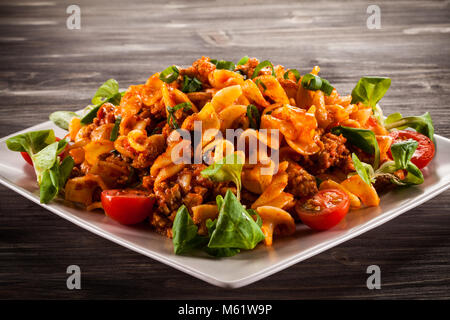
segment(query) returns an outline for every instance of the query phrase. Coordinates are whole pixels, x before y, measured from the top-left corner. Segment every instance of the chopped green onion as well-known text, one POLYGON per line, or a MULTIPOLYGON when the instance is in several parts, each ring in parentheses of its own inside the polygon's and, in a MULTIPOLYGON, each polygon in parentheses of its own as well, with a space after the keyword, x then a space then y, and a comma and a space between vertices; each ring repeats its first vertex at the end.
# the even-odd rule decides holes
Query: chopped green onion
POLYGON ((247 116, 249 120, 250 127, 256 130, 258 130, 260 126, 260 115, 259 111, 255 105, 251 104, 247 106, 247 116))
POLYGON ((179 71, 177 67, 175 66, 170 66, 160 73, 159 78, 162 81, 166 83, 170 83, 174 81, 178 78, 179 74, 179 71))
POLYGON ((192 107, 192 105, 188 102, 183 102, 185 103, 181 103, 173 107, 167 107, 167 110, 169 114, 167 119, 167 123, 174 129, 179 129, 179 125, 176 120, 174 114, 176 111, 182 108, 186 111, 190 110, 192 107))
POLYGON ((273 65, 270 61, 266 60, 257 65, 257 66, 254 70, 252 77, 252 79, 258 76, 261 70, 266 67, 270 67, 272 70, 272 76, 276 76, 273 65))
POLYGON ((301 77, 299 71, 295 69, 288 69, 284 74, 284 79, 289 79, 289 73, 295 74, 294 75, 297 82, 298 82, 301 77))
POLYGON ((312 91, 316 91, 319 90, 323 92, 328 96, 331 94, 334 88, 327 80, 315 75, 309 73, 309 74, 304 75, 301 82, 302 86, 307 89, 312 91))
POLYGON ((120 124, 122 119, 121 116, 118 116, 115 121, 115 123, 110 135, 110 139, 111 141, 115 141, 117 139, 119 132, 120 124))
POLYGON ((243 65, 247 63, 249 59, 249 57, 247 56, 245 56, 239 60, 237 64, 238 65, 243 65))
POLYGON ((261 86, 263 89, 263 91, 267 90, 267 86, 260 80, 262 79, 257 79, 256 78, 255 83, 257 86, 260 85, 261 85, 261 86))
POLYGON ((191 78, 185 74, 181 90, 182 92, 187 93, 196 92, 201 90, 202 88, 202 82, 195 77, 191 78))
POLYGON ((216 69, 223 69, 227 70, 234 71, 235 67, 235 64, 232 62, 231 61, 219 60, 216 64, 216 69))

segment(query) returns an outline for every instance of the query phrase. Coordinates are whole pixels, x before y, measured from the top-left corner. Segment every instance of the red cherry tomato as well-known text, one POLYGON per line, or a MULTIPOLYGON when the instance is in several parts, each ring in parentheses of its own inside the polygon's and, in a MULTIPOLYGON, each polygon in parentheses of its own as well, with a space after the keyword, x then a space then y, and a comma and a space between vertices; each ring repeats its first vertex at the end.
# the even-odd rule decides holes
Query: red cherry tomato
POLYGON ((152 215, 154 200, 154 198, 150 198, 145 192, 136 190, 104 190, 101 195, 101 201, 106 214, 106 215, 122 224, 129 225, 141 222, 152 215))
MULTIPOLYGON (((32 166, 34 166, 31 158, 27 152, 20 152, 23 158, 26 162, 32 166)), ((61 156, 63 159, 67 148, 67 145, 66 148, 58 155, 61 156)), ((57 141, 60 141, 61 139, 57 137, 55 137, 56 142, 57 141)))
MULTIPOLYGON (((426 136, 420 133, 414 131, 404 130, 397 130, 393 131, 389 134, 393 139, 393 143, 405 140, 412 139, 418 142, 418 146, 414 154, 411 159, 411 162, 416 165, 420 170, 429 164, 433 158, 435 153, 435 147, 433 142, 426 136)), ((389 148, 388 154, 392 159, 392 154, 389 148)))
POLYGON ((347 194, 338 189, 325 189, 320 191, 312 197, 307 200, 299 207, 297 207, 297 214, 304 224, 315 230, 327 230, 338 224, 345 216, 349 210, 349 198, 347 194))

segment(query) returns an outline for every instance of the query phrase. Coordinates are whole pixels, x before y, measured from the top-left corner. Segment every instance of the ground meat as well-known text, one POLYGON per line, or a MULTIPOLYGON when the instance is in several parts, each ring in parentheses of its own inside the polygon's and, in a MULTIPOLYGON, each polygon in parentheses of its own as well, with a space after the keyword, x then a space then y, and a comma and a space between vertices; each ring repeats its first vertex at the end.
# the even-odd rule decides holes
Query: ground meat
POLYGON ((203 84, 209 84, 208 75, 216 69, 216 66, 212 63, 210 62, 210 58, 208 57, 202 57, 194 62, 191 67, 185 69, 181 69, 180 72, 181 75, 187 75, 191 77, 195 77, 200 80, 203 84))
POLYGON ((109 103, 104 103, 99 109, 97 113, 97 117, 94 119, 93 123, 97 126, 104 125, 102 124, 114 123, 115 121, 115 114, 114 116, 115 107, 113 104, 109 103))
MULTIPOLYGON (((160 232, 165 234, 172 225, 173 221, 180 206, 184 204, 189 208, 199 205, 206 202, 206 200, 214 200, 215 196, 214 192, 216 184, 207 178, 204 178, 200 173, 207 166, 202 164, 193 164, 185 168, 173 177, 169 181, 165 181, 157 185, 153 186, 153 191, 156 198, 156 207, 153 218, 149 222, 160 232)), ((151 187, 152 182, 146 181, 146 187, 151 187)))
POLYGON ((318 153, 308 157, 305 157, 304 165, 311 172, 315 174, 320 174, 332 167, 339 167, 343 171, 347 173, 355 170, 351 158, 350 152, 345 145, 346 138, 341 135, 337 136, 331 133, 326 133, 321 138, 319 142, 321 149, 318 153))
POLYGON ((315 177, 311 175, 297 163, 291 161, 286 171, 288 175, 288 185, 285 190, 297 197, 305 197, 313 195, 318 192, 316 181, 315 177))
POLYGON ((395 184, 392 183, 392 178, 391 176, 386 174, 387 175, 377 175, 375 181, 375 183, 373 185, 377 192, 381 194, 381 193, 385 193, 395 188, 395 184))

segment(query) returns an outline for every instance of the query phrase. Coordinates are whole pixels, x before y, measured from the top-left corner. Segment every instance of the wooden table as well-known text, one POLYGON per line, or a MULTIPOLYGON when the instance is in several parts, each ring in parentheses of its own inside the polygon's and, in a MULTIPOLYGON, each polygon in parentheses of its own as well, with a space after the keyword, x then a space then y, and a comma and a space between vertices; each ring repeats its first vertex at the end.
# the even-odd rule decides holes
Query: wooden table
MULTIPOLYGON (((390 76, 393 85, 382 102, 386 114, 397 111, 410 115, 431 111, 437 134, 450 137, 449 107, 450 95, 450 13, 448 1, 376 1, 381 10, 381 29, 369 30, 366 25, 368 3, 355 1, 213 1, 119 1, 75 1, 81 7, 81 30, 66 29, 68 2, 46 1, 0 1, 0 137, 46 120, 50 112, 57 110, 76 110, 86 105, 100 83, 109 78, 116 78, 123 87, 144 82, 148 76, 172 64, 187 65, 202 55, 236 61, 246 54, 307 72, 316 64, 322 67, 322 76, 330 80, 342 93, 349 93, 362 75, 390 76)), ((0 187, 0 298, 153 298, 222 299, 240 298, 255 299, 365 298, 450 298, 450 195, 449 191, 384 225, 352 240, 249 286, 234 290, 217 288, 90 233, 62 219, 4 187, 0 187), (72 264, 80 265, 82 272, 82 289, 70 291, 66 288, 66 267, 72 264), (373 264, 381 266, 382 290, 368 290, 366 268, 373 264)))

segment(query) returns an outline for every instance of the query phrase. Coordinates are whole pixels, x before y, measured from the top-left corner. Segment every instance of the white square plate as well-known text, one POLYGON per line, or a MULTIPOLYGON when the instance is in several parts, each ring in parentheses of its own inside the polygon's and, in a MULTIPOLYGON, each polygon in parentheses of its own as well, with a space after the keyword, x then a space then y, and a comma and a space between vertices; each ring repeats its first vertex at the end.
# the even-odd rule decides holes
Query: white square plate
MULTIPOLYGON (((136 251, 214 285, 233 288, 245 286, 335 246, 380 225, 428 200, 450 187, 450 140, 436 135, 437 147, 436 156, 424 173, 425 181, 422 185, 392 191, 382 197, 380 206, 376 208, 368 208, 351 212, 346 217, 337 227, 324 232, 315 232, 303 225, 298 225, 296 233, 292 236, 274 240, 274 246, 270 248, 260 245, 254 250, 241 253, 233 257, 218 259, 206 256, 174 256, 171 240, 157 234, 145 226, 128 227, 119 224, 102 214, 82 210, 60 199, 54 201, 47 205, 39 205, 83 228, 132 250, 136 251)), ((34 170, 19 158, 21 154, 7 150, 5 141, 8 137, 0 139, 0 182, 25 197, 39 204, 38 186, 35 180, 34 170)), ((12 135, 33 130, 54 129, 57 136, 63 137, 65 133, 50 122, 45 122, 12 135)))

